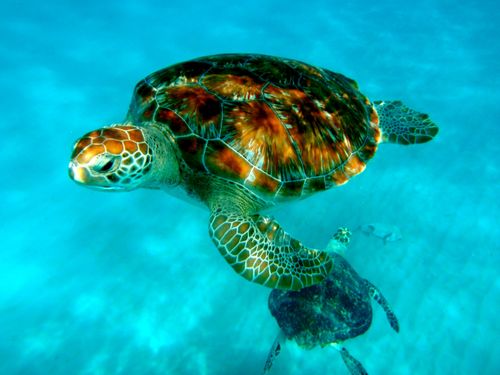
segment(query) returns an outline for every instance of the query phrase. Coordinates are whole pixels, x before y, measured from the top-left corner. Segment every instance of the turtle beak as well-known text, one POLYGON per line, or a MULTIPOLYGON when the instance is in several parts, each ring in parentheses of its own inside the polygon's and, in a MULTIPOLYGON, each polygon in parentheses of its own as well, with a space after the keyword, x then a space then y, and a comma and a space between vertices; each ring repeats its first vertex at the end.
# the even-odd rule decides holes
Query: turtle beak
POLYGON ((69 177, 78 184, 95 190, 106 191, 126 191, 129 189, 119 186, 111 186, 108 181, 103 180, 103 178, 92 176, 87 167, 84 167, 79 165, 72 160, 69 164, 68 173, 69 177))
POLYGON ((77 165, 72 161, 69 164, 69 168, 68 173, 70 178, 74 181, 81 184, 85 184, 88 182, 89 176, 87 169, 77 165))

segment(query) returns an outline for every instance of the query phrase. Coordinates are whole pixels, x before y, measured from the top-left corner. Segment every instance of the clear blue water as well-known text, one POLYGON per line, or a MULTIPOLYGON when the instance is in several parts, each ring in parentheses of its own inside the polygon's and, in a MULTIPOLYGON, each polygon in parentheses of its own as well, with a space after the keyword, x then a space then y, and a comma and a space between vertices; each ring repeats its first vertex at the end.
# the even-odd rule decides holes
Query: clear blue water
MULTIPOLYGON (((207 212, 160 192, 142 190, 124 194, 102 193, 77 187, 67 176, 67 164, 73 141, 88 130, 123 119, 135 83, 148 73, 179 61, 219 52, 254 52, 291 57, 353 76, 371 99, 402 99, 409 105, 430 114, 442 129, 436 141, 416 147, 383 145, 365 172, 348 184, 278 210, 275 215, 290 233, 312 247, 323 248, 337 227, 377 222, 399 226, 404 239, 384 245, 381 240, 355 232, 347 257, 359 273, 381 287, 400 319, 401 333, 392 333, 381 310, 376 309, 370 332, 345 344, 372 374, 500 374, 499 325, 500 298, 498 128, 500 94, 499 6, 493 1, 426 0, 413 5, 399 1, 255 1, 251 2, 193 1, 1 1, 0 8, 1 165, 2 171, 0 219, 0 374, 259 374, 278 328, 267 309, 268 290, 239 278, 225 263, 207 236, 207 212)), ((279 357, 271 374, 347 374, 339 355, 329 348, 305 351, 290 342, 279 357)))

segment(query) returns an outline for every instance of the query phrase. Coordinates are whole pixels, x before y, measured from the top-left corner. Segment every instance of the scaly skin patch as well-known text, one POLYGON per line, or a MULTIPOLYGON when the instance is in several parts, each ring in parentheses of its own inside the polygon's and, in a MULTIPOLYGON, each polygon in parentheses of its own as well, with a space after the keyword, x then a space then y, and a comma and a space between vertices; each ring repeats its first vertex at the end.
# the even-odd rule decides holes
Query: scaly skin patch
POLYGON ((211 214, 209 232, 213 241, 220 252, 235 271, 246 279, 268 287, 289 290, 298 290, 318 283, 325 278, 333 267, 333 263, 326 252, 309 249, 288 235, 277 222, 269 218, 257 214, 248 216, 219 208, 216 208, 211 214))
POLYGON ((423 114, 408 107, 400 101, 376 101, 375 104, 380 119, 380 123, 383 133, 383 138, 385 142, 397 143, 399 144, 408 145, 427 142, 433 139, 437 134, 439 130, 436 124, 431 120, 427 114, 423 114))

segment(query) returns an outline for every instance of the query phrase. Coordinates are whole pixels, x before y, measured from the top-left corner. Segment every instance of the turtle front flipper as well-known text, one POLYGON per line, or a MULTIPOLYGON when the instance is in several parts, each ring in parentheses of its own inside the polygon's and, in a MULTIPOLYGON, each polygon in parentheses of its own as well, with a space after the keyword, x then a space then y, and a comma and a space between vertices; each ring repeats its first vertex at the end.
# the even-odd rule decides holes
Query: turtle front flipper
POLYGON ((377 287, 367 280, 364 280, 369 290, 370 297, 374 299, 383 309, 385 312, 390 325, 396 332, 399 332, 399 323, 397 318, 391 307, 389 305, 386 299, 377 287))
POLYGON ((361 362, 352 356, 346 348, 337 344, 332 345, 339 351, 344 362, 349 371, 352 375, 368 375, 367 371, 365 369, 361 363, 361 362))
POLYGON ((298 290, 318 283, 327 277, 333 266, 333 262, 326 252, 307 248, 298 241, 286 233, 275 220, 258 214, 248 215, 244 213, 235 212, 216 206, 212 211, 210 219, 209 233, 217 248, 234 270, 246 279, 268 287, 289 290, 298 290))
POLYGON ((423 114, 408 107, 400 101, 376 101, 374 103, 379 119, 379 125, 381 129, 384 142, 396 143, 405 145, 429 142, 436 136, 439 130, 436 124, 431 120, 427 114, 423 114))

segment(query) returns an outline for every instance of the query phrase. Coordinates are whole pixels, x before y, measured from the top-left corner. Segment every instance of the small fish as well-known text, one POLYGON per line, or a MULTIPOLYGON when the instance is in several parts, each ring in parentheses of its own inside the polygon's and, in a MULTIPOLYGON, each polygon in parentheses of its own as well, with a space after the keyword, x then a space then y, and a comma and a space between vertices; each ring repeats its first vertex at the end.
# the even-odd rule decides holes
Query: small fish
POLYGON ((369 224, 361 225, 357 228, 365 234, 380 238, 384 241, 384 245, 388 242, 394 242, 402 239, 401 231, 397 226, 393 225, 386 224, 380 223, 371 223, 369 224))

